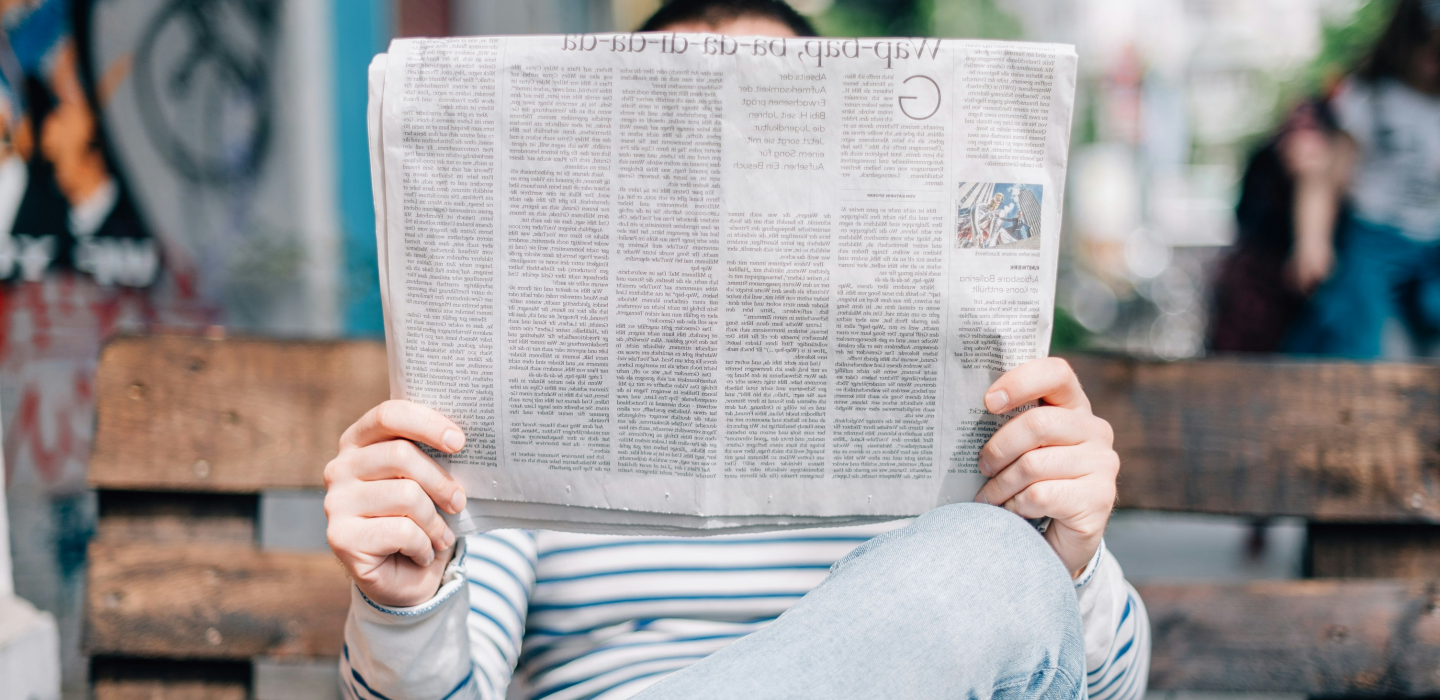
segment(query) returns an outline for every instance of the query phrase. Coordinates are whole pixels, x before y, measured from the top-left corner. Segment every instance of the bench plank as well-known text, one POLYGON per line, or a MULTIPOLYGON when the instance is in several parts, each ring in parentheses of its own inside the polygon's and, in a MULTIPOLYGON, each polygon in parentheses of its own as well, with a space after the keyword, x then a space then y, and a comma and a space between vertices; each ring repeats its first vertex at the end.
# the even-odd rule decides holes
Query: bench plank
POLYGON ((1093 402, 1095 413, 1111 422, 1123 464, 1120 479, 1120 506, 1126 508, 1264 516, 1300 516, 1318 520, 1392 522, 1417 521, 1440 522, 1440 366, 1224 359, 1166 364, 1096 356, 1068 356, 1093 402))
POLYGON ((120 544, 144 541, 160 543, 171 542, 228 542, 247 546, 256 542, 256 519, 259 497, 252 494, 178 494, 166 492, 101 491, 97 493, 99 514, 95 540, 120 544))
POLYGON ((96 377, 97 428, 89 475, 92 486, 111 489, 253 492, 263 489, 323 487, 322 468, 335 454, 337 440, 345 428, 370 408, 389 397, 385 347, 377 342, 296 342, 163 336, 116 339, 103 349, 96 377))
POLYGON ((90 674, 94 687, 94 700, 247 700, 250 696, 251 665, 247 662, 182 662, 154 659, 99 657, 92 660, 90 674))
MULTIPOLYGON (((1282 691, 1335 696, 1440 695, 1440 584, 1433 580, 1332 580, 1271 582, 1227 585, 1152 585, 1139 587, 1150 613, 1154 637, 1151 686, 1156 689, 1282 691)), ((178 658, 320 657, 338 655, 349 594, 345 574, 331 558, 322 554, 274 553, 220 543, 122 545, 97 542, 92 545, 88 598, 87 650, 91 653, 178 658)))
POLYGON ((1150 687, 1154 689, 1304 693, 1314 696, 1376 697, 1381 696, 1433 696, 1440 693, 1440 589, 1435 581, 1279 581, 1226 585, 1152 585, 1138 587, 1149 611, 1154 639, 1150 687))
POLYGON ((180 658, 240 659, 263 655, 282 657, 336 657, 340 655, 344 620, 349 606, 349 581, 342 567, 328 553, 262 552, 252 545, 223 542, 192 543, 120 542, 96 539, 90 546, 86 591, 86 650, 91 654, 180 658))
POLYGON ((1427 578, 1440 575, 1440 526, 1427 524, 1355 524, 1311 523, 1306 534, 1313 577, 1378 578, 1427 578))
MULTIPOLYGON (((1440 522, 1440 366, 1227 359, 1165 364, 1096 356, 1070 358, 1094 403, 1097 414, 1111 421, 1124 465, 1120 482, 1121 506, 1130 508, 1261 516, 1288 515, 1329 521, 1440 522)), ((90 482, 98 488, 246 492, 270 488, 317 488, 341 431, 364 411, 388 397, 384 346, 373 342, 300 342, 182 337, 122 338, 105 347, 97 375, 97 430, 90 482)))
POLYGON ((248 691, 244 684, 239 682, 182 680, 172 681, 141 679, 129 679, 121 680, 101 679, 94 682, 94 700, 248 700, 248 691))

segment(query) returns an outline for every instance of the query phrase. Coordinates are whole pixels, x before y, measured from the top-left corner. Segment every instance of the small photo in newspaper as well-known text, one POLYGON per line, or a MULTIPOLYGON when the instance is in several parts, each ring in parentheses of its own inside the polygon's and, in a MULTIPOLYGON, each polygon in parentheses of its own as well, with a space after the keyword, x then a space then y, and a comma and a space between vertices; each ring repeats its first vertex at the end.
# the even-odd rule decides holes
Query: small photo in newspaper
POLYGON ((960 249, 993 248, 1039 250, 1041 245, 1041 204, 1043 200, 1043 186, 1035 184, 962 182, 959 186, 955 247, 960 249))

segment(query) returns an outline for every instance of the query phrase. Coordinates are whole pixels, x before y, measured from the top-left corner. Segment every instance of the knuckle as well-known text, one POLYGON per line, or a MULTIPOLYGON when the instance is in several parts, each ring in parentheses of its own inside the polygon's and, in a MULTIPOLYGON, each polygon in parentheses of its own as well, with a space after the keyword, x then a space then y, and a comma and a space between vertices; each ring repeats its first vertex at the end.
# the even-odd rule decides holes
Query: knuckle
POLYGON ((1038 474, 1039 468, 1037 461, 1036 451, 1033 450, 1020 456, 1015 462, 1012 467, 1014 471, 1014 477, 1021 487, 1025 484, 1033 482, 1038 474))
POLYGON ((1059 497, 1054 482, 1042 481, 1034 484, 1026 490, 1031 504, 1039 509, 1051 509, 1057 504, 1059 497))
POLYGON ((1061 410, 1053 407, 1039 407, 1028 410, 1026 424, 1034 437, 1042 440, 1052 435, 1057 425, 1057 417, 1054 411, 1061 410))
POLYGON ((422 514, 431 504, 431 500, 420 484, 413 480, 407 478, 400 480, 400 486, 404 491, 404 498, 422 514))
POLYGON ((367 587, 378 586, 384 583, 384 576, 377 570, 369 570, 371 571, 359 572, 351 571, 352 577, 360 584, 367 587))
POLYGON ((333 487, 341 477, 343 466, 340 464, 341 458, 338 456, 326 464, 322 472, 323 482, 327 490, 333 487))
POLYGON ((1105 419, 1097 417, 1094 419, 1098 421, 1098 432, 1105 445, 1112 445, 1114 440, 1114 429, 1111 423, 1105 419))
POLYGON ((1011 497, 1010 502, 1014 505, 1014 510, 1019 511, 1032 512, 1036 509, 1044 507, 1036 502, 1035 495, 1029 488, 1011 497))
POLYGON ((1107 513, 1112 510, 1118 494, 1116 485, 1112 482, 1107 482, 1103 488, 1100 503, 1103 508, 1107 513))
POLYGON ((397 400, 391 399, 383 402, 375 408, 375 422, 380 426, 386 428, 391 428, 397 424, 400 418, 399 413, 402 411, 401 402, 397 400))
POLYGON ((1110 478, 1107 480, 1113 485, 1115 479, 1118 475, 1121 467, 1121 461, 1117 452, 1106 449, 1103 462, 1105 472, 1110 478))
POLYGON ((413 444, 405 440, 390 440, 385 443, 383 457, 386 464, 395 468, 405 474, 409 474, 409 462, 415 449, 413 444))
POLYGON ((1067 527, 1075 531, 1083 537, 1091 537, 1103 534, 1107 520, 1108 522, 1108 517, 1084 517, 1082 518, 1075 518, 1066 522, 1067 527))
POLYGON ((406 518, 386 517, 372 520, 377 524, 370 533, 370 548, 376 552, 392 552, 398 550, 404 542, 408 541, 407 533, 403 528, 403 522, 408 522, 406 518))
POLYGON ((356 552, 352 542, 353 536, 344 528, 337 525, 332 525, 326 528, 327 543, 334 554, 343 560, 352 559, 356 552))
POLYGON ((410 548, 416 552, 432 549, 432 542, 429 533, 417 523, 409 519, 403 519, 405 522, 405 540, 410 548))

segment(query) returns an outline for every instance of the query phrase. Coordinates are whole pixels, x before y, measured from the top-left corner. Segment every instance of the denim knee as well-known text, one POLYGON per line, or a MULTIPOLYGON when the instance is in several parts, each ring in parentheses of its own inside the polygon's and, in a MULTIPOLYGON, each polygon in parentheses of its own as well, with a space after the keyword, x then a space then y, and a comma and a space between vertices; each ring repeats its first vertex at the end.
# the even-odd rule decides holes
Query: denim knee
POLYGON ((924 571, 915 573, 927 576, 938 575, 948 578, 995 578, 988 574, 1021 575, 1058 582, 1069 582, 1064 566, 1040 533, 1026 520, 1002 508, 976 503, 946 505, 927 512, 907 526, 871 540, 835 564, 834 570, 839 570, 855 559, 866 556, 875 549, 894 547, 913 550, 915 555, 933 555, 909 558, 913 564, 925 563, 924 571))
POLYGON ((916 519, 911 525, 870 540, 834 566, 832 577, 883 575, 889 581, 896 598, 907 602, 897 614, 924 615, 943 619, 954 614, 954 625, 973 625, 977 619, 988 618, 1005 631, 1005 640, 991 638, 998 645, 1034 651, 1044 657, 1035 659, 1042 666, 1051 665, 1078 680, 1083 678, 1083 629, 1073 582, 1050 545, 1026 520, 1001 508, 980 504, 956 504, 938 508, 916 519), (957 603, 957 595, 979 608, 957 603))

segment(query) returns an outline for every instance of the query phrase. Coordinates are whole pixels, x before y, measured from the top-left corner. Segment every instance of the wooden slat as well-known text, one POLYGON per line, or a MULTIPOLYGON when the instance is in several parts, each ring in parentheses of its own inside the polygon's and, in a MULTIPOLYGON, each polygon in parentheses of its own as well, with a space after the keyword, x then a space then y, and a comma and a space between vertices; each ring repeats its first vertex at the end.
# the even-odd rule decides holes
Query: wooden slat
POLYGON ((182 680, 172 681, 153 679, 125 679, 121 680, 101 679, 94 682, 94 700, 248 700, 247 688, 241 683, 229 681, 182 680))
POLYGON ((1278 692, 1306 693, 1312 696, 1379 697, 1421 697, 1440 694, 1440 584, 1433 581, 1312 581, 1268 582, 1237 585, 1154 585, 1139 587, 1149 611, 1154 641, 1149 687, 1159 690, 1278 692))
MULTIPOLYGON (((1351 696, 1422 696, 1440 694, 1440 585, 1435 581, 1345 581, 1266 582, 1238 585, 1152 585, 1139 588, 1149 610, 1154 637, 1151 688, 1224 691, 1278 691, 1351 696)), ((260 655, 321 656, 338 654, 348 596, 347 581, 337 564, 321 555, 272 554, 212 545, 182 545, 158 549, 152 545, 110 546, 93 544, 88 591, 88 650, 92 653, 199 658, 242 658, 260 655)))
POLYGON ((1440 366, 1302 362, 1290 360, 1214 360, 1166 364, 1083 356, 1070 358, 1099 414, 1111 422, 1123 463, 1120 480, 1120 506, 1129 508, 1253 515, 1291 515, 1323 520, 1393 522, 1398 521, 1440 522, 1440 366))
POLYGON ((225 542, 188 543, 118 542, 95 540, 90 547, 86 591, 86 647, 89 654, 186 658, 248 658, 261 655, 319 657, 340 655, 343 624, 350 600, 348 578, 339 563, 326 553, 262 552, 252 546, 225 542))
POLYGON ((89 481, 98 488, 125 489, 250 492, 266 488, 321 487, 323 466, 333 457, 342 430, 371 407, 389 397, 384 344, 368 342, 286 342, 255 340, 214 340, 191 337, 120 338, 104 347, 97 372, 97 428, 89 481))
POLYGON ((93 683, 95 700, 247 700, 250 695, 250 664, 246 662, 182 662, 152 659, 118 658, 97 658, 92 660, 90 677, 93 683))
POLYGON ((256 542, 256 523, 259 498, 253 494, 178 494, 165 492, 99 491, 99 515, 95 538, 99 542, 121 544, 144 542, 164 543, 187 542, 225 542, 248 546, 256 542))
POLYGON ((1440 525, 1408 525, 1311 523, 1308 529, 1307 542, 1312 575, 1316 577, 1385 578, 1428 578, 1440 575, 1440 525))
MULTIPOLYGON (((1122 507, 1264 516, 1291 515, 1333 521, 1440 522, 1440 366, 1223 360, 1163 364, 1089 356, 1071 358, 1100 414, 1111 421, 1122 458, 1121 503, 1122 507)), ((97 377, 98 426, 90 480, 100 488, 251 492, 266 488, 315 488, 345 426, 388 395, 383 345, 366 342, 315 343, 161 337, 121 339, 105 347, 97 377)))

